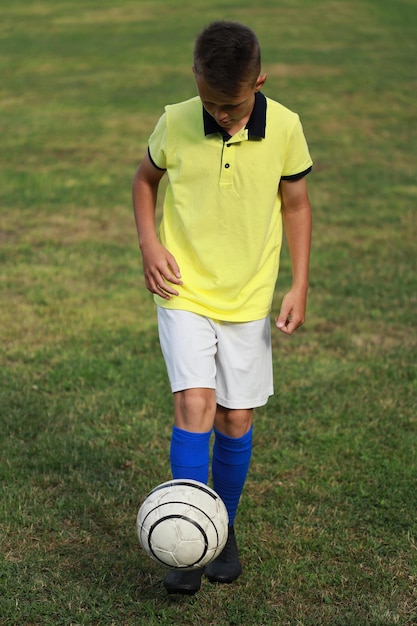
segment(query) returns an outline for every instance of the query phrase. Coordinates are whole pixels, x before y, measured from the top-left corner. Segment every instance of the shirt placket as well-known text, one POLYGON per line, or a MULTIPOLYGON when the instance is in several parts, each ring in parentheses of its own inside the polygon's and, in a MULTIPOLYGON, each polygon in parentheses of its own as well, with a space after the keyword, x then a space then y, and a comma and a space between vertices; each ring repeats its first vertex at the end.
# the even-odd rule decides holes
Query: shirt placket
POLYGON ((225 187, 233 185, 234 172, 236 165, 236 151, 238 148, 238 144, 247 139, 248 135, 247 129, 243 129, 229 140, 224 142, 223 145, 221 160, 220 179, 220 185, 225 187))

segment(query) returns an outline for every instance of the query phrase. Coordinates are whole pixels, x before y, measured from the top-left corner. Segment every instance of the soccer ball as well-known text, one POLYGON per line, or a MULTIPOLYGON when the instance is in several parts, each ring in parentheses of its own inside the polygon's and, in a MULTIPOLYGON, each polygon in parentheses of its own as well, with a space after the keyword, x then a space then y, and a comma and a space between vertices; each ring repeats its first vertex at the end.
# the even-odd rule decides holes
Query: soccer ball
POLYGON ((139 541, 145 552, 158 563, 170 568, 187 569, 202 568, 218 556, 224 548, 228 534, 228 515, 225 505, 217 493, 206 485, 197 481, 186 479, 177 479, 163 483, 152 490, 145 499, 138 512, 136 526, 139 541))

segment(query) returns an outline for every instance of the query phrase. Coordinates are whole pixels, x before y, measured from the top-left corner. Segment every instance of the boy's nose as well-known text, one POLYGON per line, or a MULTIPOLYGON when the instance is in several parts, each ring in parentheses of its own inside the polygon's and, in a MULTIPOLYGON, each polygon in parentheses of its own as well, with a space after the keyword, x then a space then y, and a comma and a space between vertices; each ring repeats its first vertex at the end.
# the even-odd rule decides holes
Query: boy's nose
POLYGON ((226 111, 220 107, 217 107, 215 113, 215 118, 219 121, 225 120, 228 119, 228 115, 226 111))

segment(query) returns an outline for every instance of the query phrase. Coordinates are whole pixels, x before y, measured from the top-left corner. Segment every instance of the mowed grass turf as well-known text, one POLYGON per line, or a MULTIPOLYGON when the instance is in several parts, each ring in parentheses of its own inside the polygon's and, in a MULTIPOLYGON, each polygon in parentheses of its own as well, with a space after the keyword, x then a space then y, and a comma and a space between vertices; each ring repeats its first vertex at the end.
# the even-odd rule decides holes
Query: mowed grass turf
MULTIPOLYGON (((0 537, 0 625, 154 625, 408 626, 417 623, 416 299, 416 54, 417 14, 413 0, 284 1, 141 2, 23 0, 0 8, 0 290, 0 537), (153 302, 144 288, 130 199, 131 180, 153 126, 166 104, 195 95, 191 68, 194 37, 205 24, 217 18, 236 19, 251 25, 259 35, 268 79, 264 92, 300 113, 315 165, 308 184, 315 214, 308 318, 304 327, 289 339, 274 332, 275 396, 256 415, 253 461, 236 523, 245 574, 232 586, 212 586, 205 580, 198 596, 173 600, 162 588, 163 571, 140 550, 135 533, 135 514, 149 489, 170 477, 168 459, 173 407, 158 343, 153 302)), ((273 314, 291 282, 288 254, 284 249, 273 314)))

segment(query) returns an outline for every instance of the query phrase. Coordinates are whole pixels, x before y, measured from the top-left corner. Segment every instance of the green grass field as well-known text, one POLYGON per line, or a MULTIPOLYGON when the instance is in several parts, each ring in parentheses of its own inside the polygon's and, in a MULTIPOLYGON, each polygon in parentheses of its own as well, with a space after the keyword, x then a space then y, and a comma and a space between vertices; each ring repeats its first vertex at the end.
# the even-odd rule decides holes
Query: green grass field
MULTIPOLYGON (((153 625, 210 626, 410 626, 417 623, 417 398, 416 365, 417 336, 416 105, 417 12, 414 0, 266 0, 160 1, 122 0, 22 0, 2 4, 0 11, 0 292, 0 548, 0 625, 5 626, 153 625), (168 452, 172 419, 172 402, 157 338, 154 305, 144 286, 130 200, 130 182, 163 105, 195 95, 191 71, 193 38, 206 23, 217 18, 238 19, 258 32, 268 79, 264 92, 300 113, 315 165, 308 184, 315 214, 308 321, 291 339, 274 333, 276 395, 256 416, 253 463, 236 523, 245 574, 232 586, 212 586, 206 581, 197 597, 172 600, 161 585, 163 572, 141 552, 135 533, 136 511, 150 487, 169 478, 168 452)), ((285 249, 273 313, 290 283, 290 266, 285 249)))

